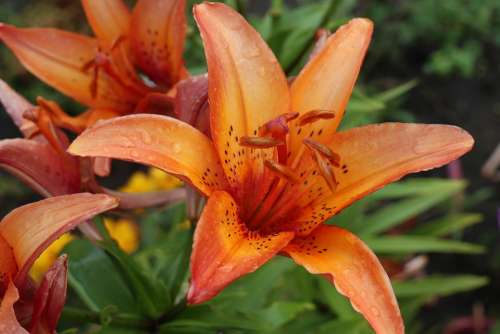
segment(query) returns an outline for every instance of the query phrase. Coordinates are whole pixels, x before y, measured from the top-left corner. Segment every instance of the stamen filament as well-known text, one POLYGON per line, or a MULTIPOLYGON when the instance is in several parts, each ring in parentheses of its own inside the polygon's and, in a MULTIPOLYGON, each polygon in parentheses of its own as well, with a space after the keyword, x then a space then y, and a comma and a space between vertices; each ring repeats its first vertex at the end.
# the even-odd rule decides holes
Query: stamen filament
POLYGON ((275 173, 279 176, 291 182, 296 183, 300 182, 300 179, 290 168, 286 166, 271 160, 265 160, 265 166, 275 173))
POLYGON ((336 192, 335 191, 338 185, 333 169, 323 156, 317 151, 314 151, 314 157, 317 165, 322 176, 325 180, 328 186, 332 192, 336 192))

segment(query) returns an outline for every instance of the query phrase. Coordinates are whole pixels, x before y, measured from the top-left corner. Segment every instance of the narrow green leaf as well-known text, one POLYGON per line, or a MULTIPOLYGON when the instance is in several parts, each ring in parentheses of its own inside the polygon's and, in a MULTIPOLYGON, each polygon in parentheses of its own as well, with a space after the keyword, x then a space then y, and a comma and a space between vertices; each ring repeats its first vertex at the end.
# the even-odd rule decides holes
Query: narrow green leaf
POLYGON ((340 320, 332 320, 321 325, 317 331, 314 332, 317 334, 343 333, 356 334, 369 333, 371 332, 365 320, 361 319, 344 319, 340 320))
POLYGON ((466 182, 462 180, 455 180, 436 178, 411 178, 388 185, 369 196, 372 200, 387 199, 391 199, 409 196, 435 194, 436 192, 445 193, 449 196, 464 189, 466 185, 466 182))
POLYGON ((272 260, 252 274, 244 276, 223 290, 221 294, 214 299, 211 303, 216 304, 217 308, 222 308, 226 307, 230 309, 236 309, 243 312, 250 310, 255 310, 265 306, 269 299, 269 295, 274 288, 282 286, 288 286, 288 280, 289 272, 297 266, 289 259, 282 257, 277 257, 272 260))
POLYGON ((411 234, 426 236, 444 236, 450 234, 454 232, 460 231, 469 226, 481 222, 483 218, 481 214, 458 214, 427 222, 419 225, 411 231, 411 234))
POLYGON ((284 325, 295 318, 300 314, 306 311, 311 311, 315 309, 314 304, 307 302, 282 302, 278 301, 273 303, 272 305, 264 309, 257 311, 256 316, 256 320, 263 323, 267 329, 275 329, 284 325))
POLYGON ((478 245, 457 241, 417 236, 386 236, 382 237, 372 237, 363 239, 374 252, 382 254, 409 254, 417 252, 455 253, 472 254, 478 254, 484 252, 484 247, 478 245))
POLYGON ((177 224, 163 239, 155 244, 150 246, 136 254, 135 258, 144 269, 151 276, 153 280, 159 280, 164 284, 170 295, 165 297, 170 299, 171 302, 175 301, 180 290, 183 281, 186 279, 189 267, 189 259, 192 242, 192 228, 183 224, 177 224))
POLYGON ((407 297, 430 296, 445 296, 457 293, 476 289, 485 285, 488 283, 488 278, 479 276, 469 275, 463 275, 443 276, 435 275, 419 279, 393 282, 393 287, 395 292, 398 297, 407 297))
POLYGON ((384 207, 367 217, 357 231, 363 235, 371 235, 383 232, 412 218, 422 213, 435 206, 449 197, 449 193, 443 191, 423 196, 414 197, 396 202, 396 203, 388 205, 384 207))
POLYGON ((412 89, 418 85, 418 80, 414 79, 407 82, 390 89, 385 91, 382 93, 377 95, 376 98, 384 102, 388 102, 395 99, 399 98, 410 91, 412 89))
POLYGON ((310 41, 313 37, 316 29, 314 28, 307 27, 302 29, 296 29, 290 32, 290 33, 285 39, 282 48, 281 52, 279 54, 279 60, 283 68, 287 68, 291 66, 303 52, 307 48, 310 41))
POLYGON ((319 280, 320 295, 320 299, 327 304, 331 311, 335 314, 341 319, 351 319, 357 317, 358 313, 353 309, 348 299, 340 294, 331 283, 324 279, 319 280))
POLYGON ((98 243, 109 256, 116 268, 120 273, 132 292, 136 300, 136 304, 144 315, 152 318, 156 318, 163 314, 173 302, 168 298, 169 294, 166 288, 161 282, 153 280, 145 274, 140 265, 131 257, 120 249, 115 241, 109 235, 101 220, 96 220, 96 224, 104 240, 98 243))

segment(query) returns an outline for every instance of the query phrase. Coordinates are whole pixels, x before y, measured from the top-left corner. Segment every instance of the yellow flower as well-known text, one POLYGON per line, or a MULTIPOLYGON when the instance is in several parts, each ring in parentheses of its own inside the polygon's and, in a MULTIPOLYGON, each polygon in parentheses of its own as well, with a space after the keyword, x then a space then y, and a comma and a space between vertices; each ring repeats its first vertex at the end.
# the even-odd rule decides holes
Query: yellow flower
POLYGON ((64 247, 73 240, 76 238, 69 233, 64 234, 47 248, 40 256, 35 262, 30 270, 30 275, 36 282, 40 282, 47 271, 57 258, 64 247))
POLYGON ((131 220, 125 219, 121 219, 115 220, 108 218, 104 219, 104 223, 110 235, 118 244, 121 249, 127 253, 132 253, 138 249, 140 240, 139 233, 139 229, 136 223, 131 220))
POLYGON ((179 187, 183 184, 179 179, 156 168, 150 168, 147 173, 141 172, 143 171, 136 172, 132 175, 125 186, 124 186, 119 190, 126 192, 142 192, 155 191, 168 190, 179 187))

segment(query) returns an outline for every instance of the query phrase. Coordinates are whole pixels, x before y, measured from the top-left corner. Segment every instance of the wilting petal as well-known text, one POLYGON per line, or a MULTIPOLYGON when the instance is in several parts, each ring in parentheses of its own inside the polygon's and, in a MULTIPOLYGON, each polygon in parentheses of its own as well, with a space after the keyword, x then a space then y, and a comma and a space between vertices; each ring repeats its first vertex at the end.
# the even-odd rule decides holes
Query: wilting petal
POLYGON ((239 217, 239 213, 235 202, 229 193, 218 191, 211 195, 204 209, 197 226, 194 238, 193 251, 191 258, 191 280, 188 295, 188 303, 193 304, 201 303, 210 299, 220 292, 223 288, 241 276, 254 271, 270 259, 293 239, 293 232, 284 232, 275 234, 261 235, 256 232, 249 231, 239 217))
POLYGON ((95 34, 100 41, 104 42, 107 47, 111 47, 119 38, 127 36, 129 32, 130 22, 130 15, 129 10, 123 0, 108 0, 104 1, 86 0, 82 0, 82 5, 85 11, 87 19, 95 34))
POLYGON ((3 298, 0 305, 0 334, 29 334, 19 323, 16 317, 16 315, 13 307, 19 298, 19 294, 17 289, 14 284, 10 282, 3 298))
POLYGON ((49 245, 61 235, 94 216, 117 206, 119 201, 109 196, 100 194, 79 193, 77 194, 54 197, 19 207, 7 215, 0 223, 0 233, 8 243, 14 247, 13 251, 19 268, 15 281, 17 286, 23 286, 27 271, 35 260, 43 251, 49 245))
POLYGON ((147 75, 154 81, 166 87, 171 87, 184 76, 183 56, 183 52, 186 30, 185 0, 139 0, 134 9, 132 15, 131 47, 135 57, 136 65, 147 75))
POLYGON ((285 76, 273 53, 259 35, 245 20, 242 16, 222 3, 204 3, 194 7, 194 15, 201 32, 208 65, 211 133, 226 173, 231 184, 244 194, 235 194, 239 198, 244 198, 246 194, 254 193, 261 180, 256 180, 263 168, 263 155, 272 154, 272 149, 260 151, 240 146, 239 139, 243 136, 257 136, 259 127, 280 115, 289 111, 289 93, 285 76))
POLYGON ((68 151, 73 154, 84 156, 105 157, 128 160, 153 166, 185 178, 205 194, 209 194, 215 189, 225 188, 226 182, 217 155, 210 140, 200 132, 186 123, 169 117, 157 115, 132 115, 113 119, 100 123, 87 130, 74 141, 68 151))
POLYGON ((94 82, 95 74, 92 69, 84 70, 85 66, 95 59, 98 48, 97 40, 78 34, 48 28, 22 29, 0 23, 0 39, 12 50, 23 65, 31 72, 45 82, 65 94, 86 105, 96 108, 108 108, 120 110, 131 110, 139 97, 132 91, 109 76, 104 70, 100 69, 96 82, 94 82), (97 95, 93 96, 93 85, 95 84, 97 95))
POLYGON ((32 110, 34 106, 10 87, 7 83, 0 79, 0 101, 1 103, 16 125, 22 132, 24 136, 28 137, 32 135, 37 130, 35 124, 27 119, 23 118, 23 114, 28 110, 32 110))
MULTIPOLYGON (((334 170, 338 185, 334 193, 323 191, 321 196, 311 203, 308 207, 304 208, 294 223, 297 229, 301 229, 300 234, 306 234, 323 221, 357 200, 389 183, 397 180, 407 174, 427 170, 441 166, 456 159, 471 149, 474 142, 471 136, 465 131, 457 127, 445 125, 429 125, 394 123, 387 123, 361 127, 337 133, 328 145, 340 156, 341 167, 334 170)), ((309 186, 313 189, 316 185, 310 182, 309 186)))
POLYGON ((0 167, 8 171, 19 178, 43 196, 57 196, 76 192, 80 190, 80 177, 78 163, 77 159, 68 155, 61 155, 48 142, 23 139, 7 139, 0 141, 0 167))
POLYGON ((290 134, 290 144, 293 157, 299 152, 299 148, 303 149, 302 139, 313 133, 313 138, 322 142, 329 141, 337 128, 341 120, 355 83, 372 35, 373 26, 372 22, 366 19, 353 19, 347 24, 338 29, 334 35, 330 36, 323 47, 308 63, 293 82, 291 86, 292 111, 303 114, 313 110, 329 110, 335 113, 335 119, 321 120, 311 124, 299 127, 298 121, 294 122, 290 134))
POLYGON ((41 283, 36 292, 34 301, 32 318, 31 323, 31 332, 34 333, 44 330, 49 333, 54 333, 66 300, 67 286, 67 256, 63 255, 57 259, 45 275, 41 283))
POLYGON ((395 334, 404 333, 404 326, 396 299, 392 290, 390 281, 378 259, 368 247, 358 238, 346 230, 332 226, 322 225, 307 237, 294 240, 289 246, 285 248, 284 252, 291 256, 295 262, 303 266, 311 273, 324 275, 329 281, 333 283, 339 292, 349 298, 354 308, 364 316, 378 334, 395 334))

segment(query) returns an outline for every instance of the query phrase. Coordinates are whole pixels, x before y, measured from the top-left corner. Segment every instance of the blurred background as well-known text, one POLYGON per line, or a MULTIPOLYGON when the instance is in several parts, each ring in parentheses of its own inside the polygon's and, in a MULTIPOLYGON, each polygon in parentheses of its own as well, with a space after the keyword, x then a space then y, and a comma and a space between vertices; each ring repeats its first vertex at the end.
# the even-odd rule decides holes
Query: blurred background
MULTIPOLYGON (((500 143, 500 61, 500 1, 430 0, 244 1, 227 1, 247 17, 269 43, 288 75, 294 75, 302 66, 314 42, 315 32, 320 28, 335 29, 352 17, 361 16, 371 18, 375 24, 375 33, 343 126, 347 128, 362 124, 385 121, 453 124, 468 130, 476 140, 475 149, 451 166, 420 174, 379 192, 342 213, 334 222, 360 233, 385 261, 386 268, 399 286, 396 290, 411 333, 500 333, 500 208, 499 177, 481 170, 500 143), (426 244, 430 239, 444 243, 426 244)), ((289 333, 304 324, 311 324, 296 333, 357 333, 366 330, 349 322, 356 317, 341 304, 336 296, 323 293, 322 283, 303 281, 302 272, 297 272, 289 285, 305 292, 300 296, 285 292, 279 293, 279 278, 275 293, 268 296, 284 295, 287 300, 302 300, 314 304, 314 311, 305 307, 281 325, 289 333), (325 326, 328 319, 346 320, 325 326), (309 293, 306 287, 313 287, 309 293)), ((91 35, 79 2, 66 0, 1 0, 0 5, 0 21, 24 27, 56 27, 91 35)), ((44 84, 23 69, 7 48, 0 44, 0 77, 33 102, 38 95, 58 101, 68 113, 78 114, 83 108, 44 84)), ((39 199, 32 191, 8 174, 0 171, 0 216, 18 206, 39 199)), ((190 23, 185 58, 191 73, 205 72, 202 46, 189 9, 190 23)), ((125 184, 130 175, 140 167, 122 163, 113 168, 113 176, 105 182, 116 187, 125 184)), ((19 133, 5 112, 0 112, 0 139, 18 137, 19 133)), ((274 273, 284 273, 291 268, 279 262, 274 273)))

